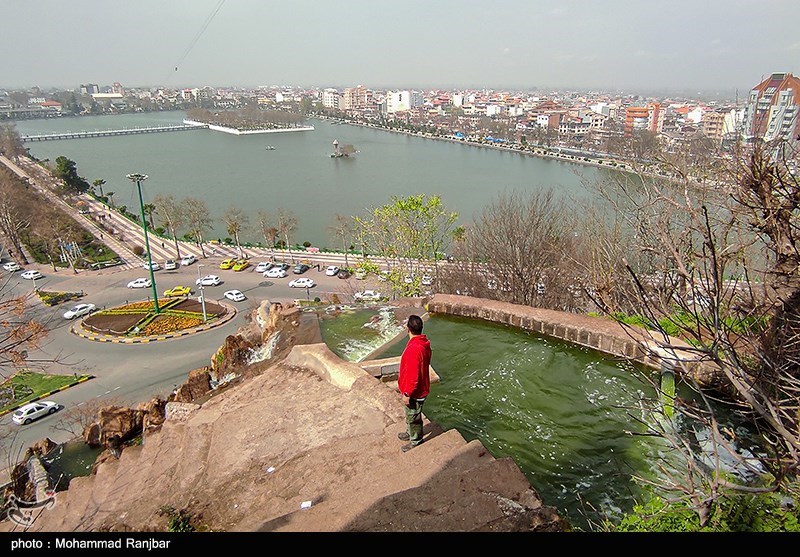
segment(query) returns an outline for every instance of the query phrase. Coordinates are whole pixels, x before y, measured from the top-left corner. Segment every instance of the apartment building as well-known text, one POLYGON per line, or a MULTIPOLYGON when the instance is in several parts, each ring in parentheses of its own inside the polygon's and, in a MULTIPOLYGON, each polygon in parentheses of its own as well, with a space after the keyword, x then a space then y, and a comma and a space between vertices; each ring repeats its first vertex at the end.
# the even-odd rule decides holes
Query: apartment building
POLYGON ((784 139, 796 143, 800 142, 800 119, 797 114, 800 109, 800 79, 790 73, 774 73, 751 90, 745 109, 742 134, 745 139, 750 140, 760 138, 769 141, 777 139, 784 139))
POLYGON ((665 110, 664 112, 659 102, 653 102, 643 106, 630 106, 626 108, 624 127, 624 134, 627 138, 632 134, 634 130, 646 130, 655 133, 660 133, 663 128, 665 110))

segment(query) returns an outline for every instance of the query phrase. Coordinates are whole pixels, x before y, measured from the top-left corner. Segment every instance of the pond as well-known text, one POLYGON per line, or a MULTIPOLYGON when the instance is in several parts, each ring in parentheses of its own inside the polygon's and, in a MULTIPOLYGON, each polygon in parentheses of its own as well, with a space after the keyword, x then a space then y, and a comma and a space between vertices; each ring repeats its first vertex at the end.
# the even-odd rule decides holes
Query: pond
MULTIPOLYGON (((432 386, 424 410, 426 416, 446 429, 455 428, 468 441, 478 438, 495 457, 512 457, 547 505, 555 507, 577 528, 586 530, 605 517, 614 520, 632 509, 634 502, 644 494, 632 476, 654 478, 660 463, 676 463, 677 457, 663 439, 643 434, 661 418, 650 410, 658 395, 646 378, 656 379, 654 372, 569 343, 538 336, 526 331, 494 323, 434 314, 425 324, 425 333, 430 339, 433 352, 431 364, 442 380, 432 386)), ((325 342, 346 360, 348 355, 371 352, 361 330, 377 312, 367 310, 321 321, 325 342)), ((379 358, 401 355, 405 342, 400 339, 369 356, 379 358)), ((685 399, 695 397, 692 391, 679 382, 678 396, 685 399)), ((686 427, 678 417, 674 425, 680 429, 686 427)))

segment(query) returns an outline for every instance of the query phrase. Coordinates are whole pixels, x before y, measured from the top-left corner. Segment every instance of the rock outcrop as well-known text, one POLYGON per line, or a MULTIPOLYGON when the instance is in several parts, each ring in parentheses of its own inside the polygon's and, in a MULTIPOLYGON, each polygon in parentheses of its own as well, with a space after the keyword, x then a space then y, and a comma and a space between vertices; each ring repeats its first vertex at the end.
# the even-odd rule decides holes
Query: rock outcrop
POLYGON ((100 409, 95 421, 84 428, 83 437, 86 443, 92 447, 104 446, 108 448, 117 448, 123 443, 138 435, 142 430, 144 414, 143 410, 117 406, 107 406, 100 409))
POLYGON ((211 377, 208 367, 190 371, 187 379, 175 392, 170 398, 170 401, 181 402, 191 402, 204 396, 211 390, 211 377))
POLYGON ((194 528, 221 531, 561 531, 568 527, 553 508, 546 507, 511 458, 494 459, 477 439, 468 443, 456 430, 445 430, 425 420, 425 443, 404 454, 396 435, 405 428, 403 405, 397 393, 352 363, 341 361, 331 366, 332 356, 325 344, 296 346, 297 354, 267 367, 262 373, 206 399, 202 404, 170 402, 166 405, 167 418, 159 431, 149 435, 144 444, 130 446, 119 456, 98 464, 96 474, 72 479, 68 490, 58 493, 58 504, 40 515, 30 530, 38 531, 164 531, 168 520, 159 509, 172 508, 189 518, 194 528))

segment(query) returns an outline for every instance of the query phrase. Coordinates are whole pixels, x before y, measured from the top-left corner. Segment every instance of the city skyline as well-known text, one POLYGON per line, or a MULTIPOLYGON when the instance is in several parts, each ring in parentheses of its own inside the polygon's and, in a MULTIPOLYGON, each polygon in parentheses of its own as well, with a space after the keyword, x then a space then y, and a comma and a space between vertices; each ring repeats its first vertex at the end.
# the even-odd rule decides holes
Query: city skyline
POLYGON ((679 0, 664 3, 624 0, 612 2, 502 0, 486 5, 445 0, 432 4, 411 0, 401 5, 353 0, 331 9, 319 1, 299 0, 288 3, 223 0, 156 2, 145 0, 136 3, 136 12, 121 0, 74 2, 67 11, 56 0, 36 0, 22 4, 0 0, 0 9, 16 23, 5 28, 8 44, 22 44, 24 55, 5 58, 0 86, 25 88, 34 86, 74 88, 85 82, 108 84, 119 81, 126 87, 150 87, 297 85, 313 87, 344 87, 359 84, 375 87, 532 89, 563 88, 644 91, 747 91, 772 72, 799 72, 800 42, 792 28, 800 12, 800 6, 787 0, 690 2, 679 0))

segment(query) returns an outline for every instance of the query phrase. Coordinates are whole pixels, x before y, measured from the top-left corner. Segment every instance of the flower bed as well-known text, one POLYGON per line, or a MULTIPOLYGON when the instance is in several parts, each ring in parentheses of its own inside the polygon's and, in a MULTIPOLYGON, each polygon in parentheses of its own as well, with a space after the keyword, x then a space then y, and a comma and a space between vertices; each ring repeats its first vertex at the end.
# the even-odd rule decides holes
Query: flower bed
MULTIPOLYGON (((154 313, 153 302, 136 302, 104 310, 93 314, 84 319, 83 326, 94 332, 123 337, 135 337, 165 335, 199 326, 204 323, 201 303, 191 299, 164 299, 159 301, 159 314, 154 313)), ((209 301, 206 305, 206 322, 216 320, 225 315, 227 311, 225 307, 209 301)))

